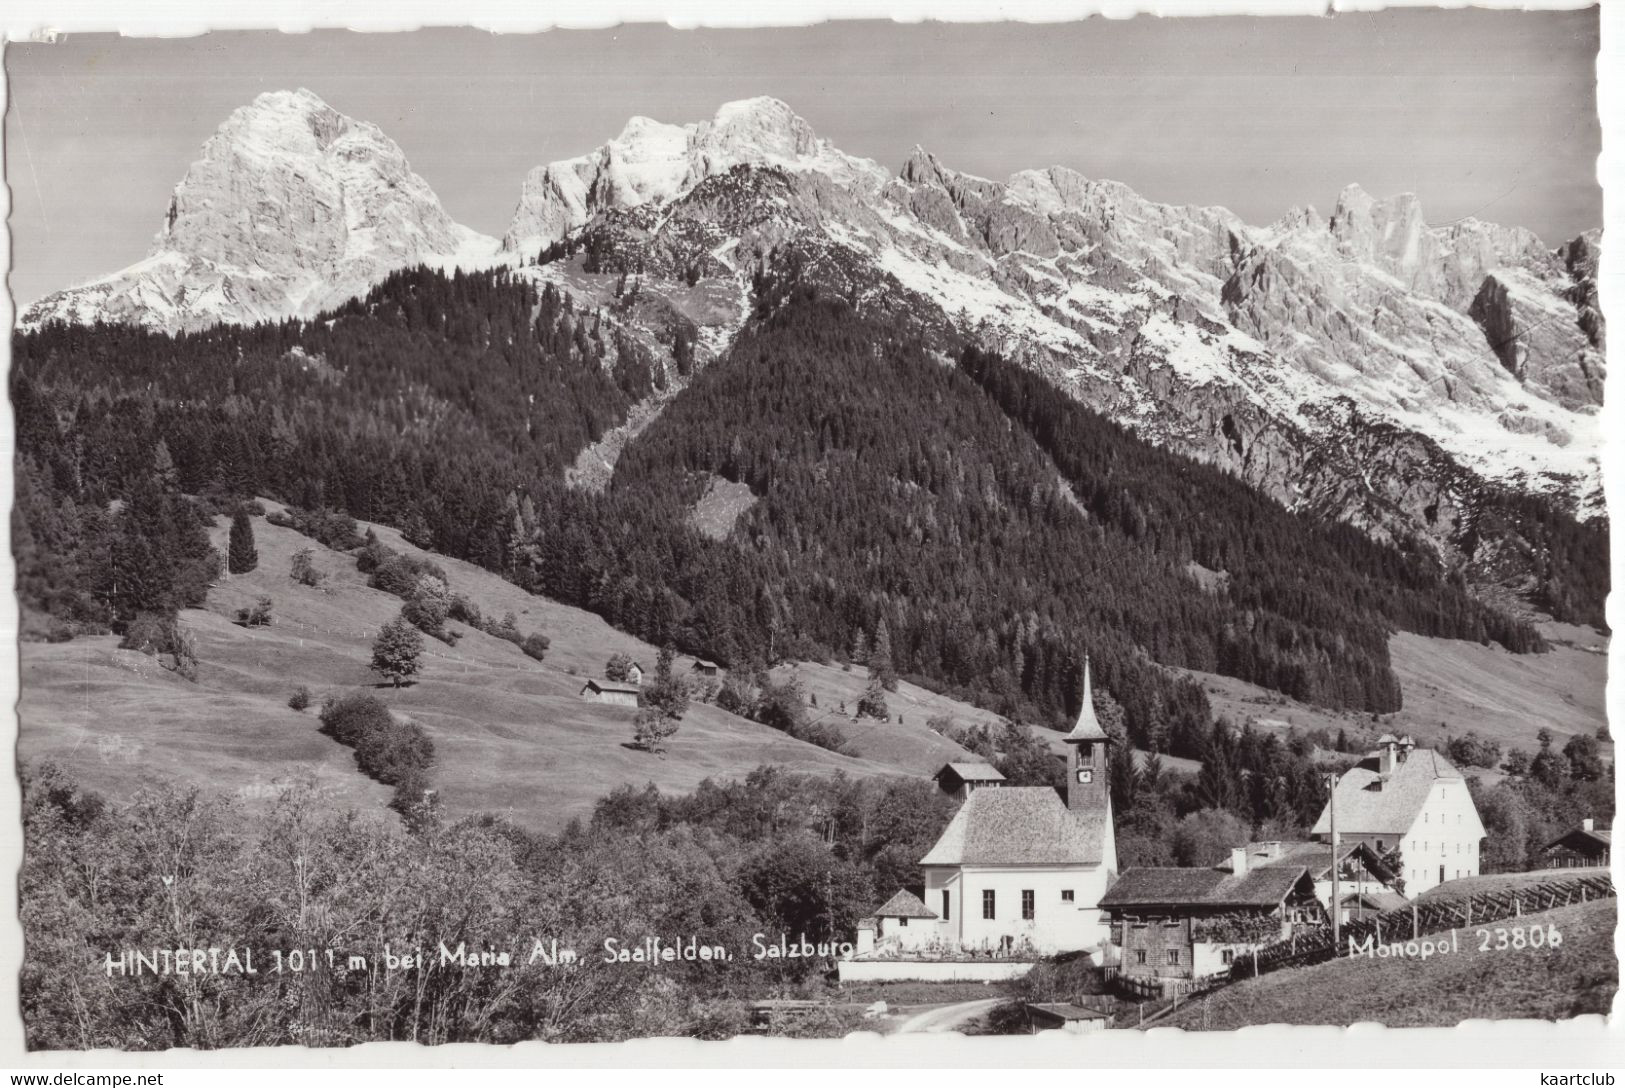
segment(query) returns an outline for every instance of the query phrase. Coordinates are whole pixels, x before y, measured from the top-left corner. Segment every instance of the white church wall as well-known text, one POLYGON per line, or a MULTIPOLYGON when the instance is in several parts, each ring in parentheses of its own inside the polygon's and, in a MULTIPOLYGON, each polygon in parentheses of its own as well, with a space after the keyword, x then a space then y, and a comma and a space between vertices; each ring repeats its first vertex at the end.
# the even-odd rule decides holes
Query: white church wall
POLYGON ((939 931, 965 948, 1000 948, 1007 936, 1016 947, 1024 942, 1043 953, 1094 948, 1109 935, 1097 904, 1106 891, 1107 875, 1105 868, 968 867, 927 871, 927 905, 940 914, 942 891, 949 891, 950 919, 939 931), (1032 892, 1033 918, 1023 918, 1023 892, 1032 892), (993 919, 984 918, 985 891, 993 891, 993 919), (1061 896, 1066 891, 1073 893, 1070 902, 1061 896))

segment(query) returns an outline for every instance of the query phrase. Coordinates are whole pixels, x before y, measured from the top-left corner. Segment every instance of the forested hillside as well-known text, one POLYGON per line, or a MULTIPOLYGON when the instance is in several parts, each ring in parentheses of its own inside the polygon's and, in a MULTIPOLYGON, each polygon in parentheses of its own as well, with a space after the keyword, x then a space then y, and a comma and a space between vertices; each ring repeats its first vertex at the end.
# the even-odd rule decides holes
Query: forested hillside
POLYGON ((621 335, 612 321, 507 272, 446 276, 406 271, 322 320, 171 336, 118 327, 51 327, 17 337, 12 384, 19 438, 16 544, 24 605, 53 638, 114 627, 188 604, 212 574, 190 506, 221 512, 255 493, 401 526, 410 541, 503 574, 524 588, 594 611, 633 635, 734 664, 843 657, 886 625, 898 671, 1015 717, 1058 726, 1076 711, 1083 653, 1124 708, 1133 740, 1179 754, 1201 754, 1210 714, 1200 690, 1157 665, 1227 673, 1329 705, 1382 712, 1399 704, 1383 641, 1392 628, 1539 648, 1533 631, 1475 602, 1424 557, 1290 515, 1229 477, 1137 440, 1024 372, 970 351, 957 365, 915 342, 902 326, 782 277, 759 277, 757 319, 626 451, 606 494, 567 489, 561 471, 676 365, 621 335), (699 534, 688 515, 711 475, 746 484, 760 498, 723 541, 699 534), (1199 585, 1192 562, 1228 578, 1225 588, 1199 585))

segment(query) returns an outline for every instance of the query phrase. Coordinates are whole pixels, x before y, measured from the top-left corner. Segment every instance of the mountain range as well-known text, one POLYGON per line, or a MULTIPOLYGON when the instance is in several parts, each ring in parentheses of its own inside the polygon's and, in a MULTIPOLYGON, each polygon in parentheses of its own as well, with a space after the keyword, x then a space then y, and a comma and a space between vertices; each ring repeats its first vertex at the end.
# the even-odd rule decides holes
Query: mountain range
MULTIPOLYGON (((833 147, 785 104, 769 97, 724 104, 711 120, 677 126, 639 117, 594 152, 532 169, 500 241, 456 224, 390 138, 305 91, 266 93, 228 117, 177 186, 146 259, 132 267, 29 305, 20 324, 115 322, 172 332, 315 316, 361 294, 396 269, 506 267, 587 299, 599 277, 628 277, 638 303, 619 320, 650 341, 677 323, 695 327, 700 366, 726 349, 744 326, 757 277, 787 268, 865 310, 898 316, 945 356, 968 344, 1001 353, 1150 441, 1229 469, 1290 507, 1344 519, 1380 539, 1422 535, 1449 561, 1524 589, 1536 580, 1514 533, 1488 533, 1478 524, 1485 492, 1539 496, 1585 521, 1603 514, 1598 454, 1605 343, 1596 285, 1599 234, 1592 231, 1552 248, 1526 230, 1469 219, 1431 227, 1413 195, 1378 199, 1351 184, 1328 214, 1300 207, 1269 226, 1251 226, 1223 208, 1159 205, 1125 186, 1060 167, 1022 171, 1001 182, 957 172, 920 147, 896 171, 833 147)), ((582 455, 611 471, 622 433, 582 455)), ((671 396, 655 394, 635 424, 648 425, 671 396)))

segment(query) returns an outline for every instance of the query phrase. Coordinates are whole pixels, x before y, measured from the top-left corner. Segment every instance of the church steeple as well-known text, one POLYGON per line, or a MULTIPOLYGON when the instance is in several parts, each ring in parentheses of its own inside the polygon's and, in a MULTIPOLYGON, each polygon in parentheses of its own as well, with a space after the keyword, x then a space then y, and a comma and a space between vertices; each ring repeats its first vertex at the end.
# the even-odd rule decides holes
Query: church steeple
POLYGON ((1099 723, 1094 710, 1089 659, 1085 657, 1082 703, 1075 728, 1064 738, 1071 750, 1067 781, 1066 800, 1069 809, 1104 808, 1109 802, 1107 774, 1109 737, 1099 723))

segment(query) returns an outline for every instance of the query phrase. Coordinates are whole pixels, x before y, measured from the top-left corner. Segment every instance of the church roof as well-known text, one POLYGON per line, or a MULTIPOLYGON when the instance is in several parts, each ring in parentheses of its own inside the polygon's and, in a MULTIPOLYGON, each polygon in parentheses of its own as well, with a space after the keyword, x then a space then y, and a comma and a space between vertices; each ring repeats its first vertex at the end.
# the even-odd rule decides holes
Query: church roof
POLYGON ((972 792, 920 865, 1099 865, 1103 859, 1108 814, 1105 808, 1071 811, 1051 787, 1003 787, 972 792))
POLYGON ((1283 901, 1306 872, 1302 865, 1268 867, 1249 871, 1239 877, 1217 868, 1136 868, 1126 870, 1100 901, 1101 908, 1122 908, 1168 906, 1243 907, 1273 908, 1283 901))
POLYGON ((1110 740, 1099 723, 1094 710, 1089 662, 1086 657, 1084 673, 1083 696, 1078 719, 1073 729, 1064 740, 1071 742, 1103 740, 1110 740))
POLYGON ((936 920, 939 916, 931 911, 921 900, 906 889, 900 889, 882 906, 873 913, 875 918, 912 918, 936 920))
MULTIPOLYGON (((1335 788, 1335 797, 1339 834, 1366 834, 1378 832, 1401 834, 1409 830, 1425 804, 1435 781, 1442 779, 1462 780, 1462 774, 1443 756, 1431 749, 1416 749, 1385 778, 1380 773, 1380 757, 1375 753, 1340 777, 1335 788)), ((1312 831, 1316 835, 1330 833, 1330 805, 1322 812, 1312 831)))

